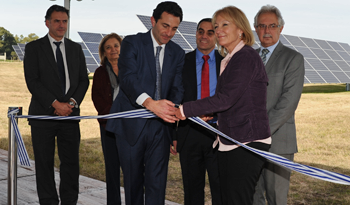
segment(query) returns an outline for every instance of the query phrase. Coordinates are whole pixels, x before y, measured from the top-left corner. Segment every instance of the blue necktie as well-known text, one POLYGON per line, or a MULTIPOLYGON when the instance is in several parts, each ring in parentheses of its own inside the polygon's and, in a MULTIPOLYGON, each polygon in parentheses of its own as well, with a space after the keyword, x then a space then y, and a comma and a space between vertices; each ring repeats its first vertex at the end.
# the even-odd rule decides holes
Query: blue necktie
POLYGON ((156 57, 155 56, 156 66, 156 85, 155 100, 160 100, 161 98, 161 71, 159 59, 159 55, 162 48, 161 46, 157 46, 156 57))
POLYGON ((63 95, 65 95, 66 89, 66 82, 64 66, 63 60, 62 53, 60 49, 60 44, 63 42, 55 42, 53 43, 57 46, 56 51, 56 61, 58 69, 59 76, 61 83, 61 88, 63 92, 63 95))
POLYGON ((264 64, 265 66, 266 64, 266 56, 269 52, 269 50, 267 49, 263 49, 262 52, 261 57, 262 61, 264 64))

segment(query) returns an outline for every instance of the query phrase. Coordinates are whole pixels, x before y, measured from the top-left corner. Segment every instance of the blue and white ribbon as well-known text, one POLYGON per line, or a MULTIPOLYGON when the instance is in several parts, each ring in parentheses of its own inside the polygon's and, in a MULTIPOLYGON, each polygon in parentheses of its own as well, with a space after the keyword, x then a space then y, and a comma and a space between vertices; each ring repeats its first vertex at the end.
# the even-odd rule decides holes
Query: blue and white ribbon
MULTIPOLYGON (((350 178, 349 176, 333 172, 293 162, 285 158, 275 154, 268 152, 252 148, 241 143, 229 137, 223 133, 214 128, 202 120, 198 117, 191 117, 190 120, 210 130, 227 139, 269 160, 274 163, 284 167, 290 170, 298 172, 312 177, 317 178, 322 180, 345 185, 350 185, 350 178)), ((156 118, 157 116, 150 111, 145 109, 141 109, 117 113, 110 114, 106 115, 92 116, 70 116, 66 117, 50 116, 38 116, 22 115, 14 116, 14 114, 18 112, 18 108, 9 112, 7 116, 11 117, 12 124, 14 128, 16 133, 16 137, 18 145, 18 156, 19 156, 21 165, 30 166, 28 154, 27 153, 15 119, 16 118, 44 119, 61 120, 69 120, 92 119, 104 119, 127 118, 156 118)))
POLYGON ((15 114, 19 112, 19 111, 18 107, 17 109, 11 110, 8 113, 8 117, 10 117, 11 123, 11 131, 12 129, 15 133, 16 140, 17 144, 17 154, 19 158, 21 166, 22 165, 27 166, 31 166, 29 159, 28 153, 27 152, 20 132, 15 118, 15 114))

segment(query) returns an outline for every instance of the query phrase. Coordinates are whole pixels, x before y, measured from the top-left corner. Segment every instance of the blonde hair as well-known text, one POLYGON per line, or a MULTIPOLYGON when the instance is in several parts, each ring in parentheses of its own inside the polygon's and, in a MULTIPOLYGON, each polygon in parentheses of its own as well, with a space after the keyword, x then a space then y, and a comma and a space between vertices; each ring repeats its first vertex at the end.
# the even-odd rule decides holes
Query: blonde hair
MULTIPOLYGON (((216 21, 216 19, 219 15, 229 21, 235 24, 243 33, 241 38, 245 44, 246 45, 251 46, 253 45, 255 41, 253 33, 248 20, 245 14, 241 10, 234 6, 227 6, 215 12, 212 19, 212 24, 214 25, 216 21)), ((226 56, 227 52, 228 51, 217 42, 218 49, 220 54, 224 56, 226 56)))
POLYGON ((111 33, 111 34, 106 35, 101 41, 99 45, 99 53, 100 63, 101 65, 105 65, 106 58, 105 53, 104 46, 106 42, 107 41, 112 38, 114 38, 118 40, 120 45, 121 45, 122 39, 119 35, 115 33, 111 33))

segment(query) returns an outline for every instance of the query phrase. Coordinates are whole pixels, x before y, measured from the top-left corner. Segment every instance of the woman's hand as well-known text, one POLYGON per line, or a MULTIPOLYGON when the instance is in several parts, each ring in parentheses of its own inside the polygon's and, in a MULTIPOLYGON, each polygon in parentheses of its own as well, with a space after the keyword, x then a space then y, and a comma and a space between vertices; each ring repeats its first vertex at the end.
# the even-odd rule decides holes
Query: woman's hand
POLYGON ((200 115, 202 116, 198 116, 204 121, 207 122, 213 119, 213 116, 211 115, 200 115))
POLYGON ((183 116, 180 110, 180 108, 178 108, 177 110, 176 108, 175 114, 176 118, 178 118, 180 120, 185 120, 186 118, 187 117, 183 116))

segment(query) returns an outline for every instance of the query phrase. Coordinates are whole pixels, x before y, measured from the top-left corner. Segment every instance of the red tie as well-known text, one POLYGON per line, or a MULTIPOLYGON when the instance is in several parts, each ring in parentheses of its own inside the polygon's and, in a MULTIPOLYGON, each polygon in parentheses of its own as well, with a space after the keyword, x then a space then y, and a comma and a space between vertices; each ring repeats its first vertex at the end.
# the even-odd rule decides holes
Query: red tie
POLYGON ((211 58, 207 55, 204 55, 202 58, 204 59, 204 63, 202 67, 202 71, 201 86, 201 98, 209 97, 210 96, 209 81, 209 68, 208 59, 211 58))

